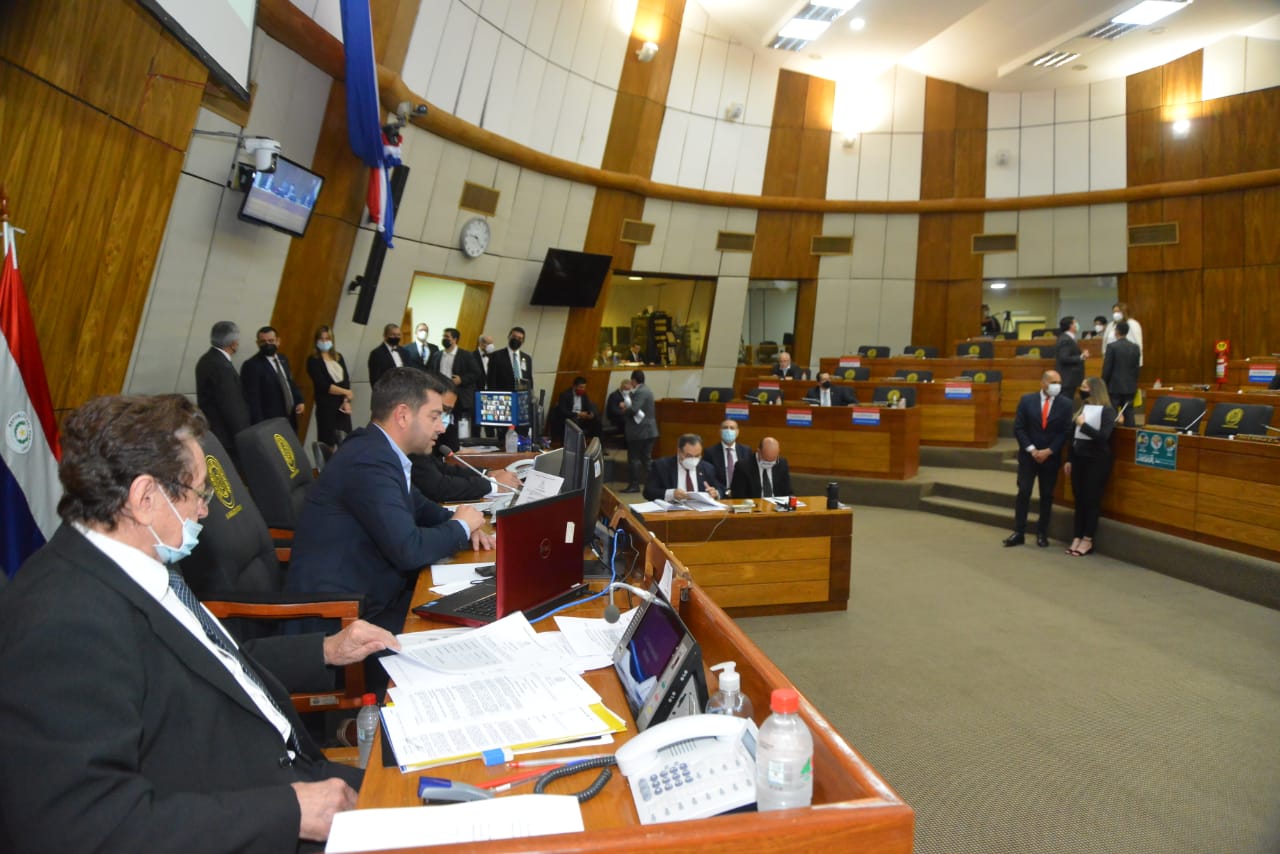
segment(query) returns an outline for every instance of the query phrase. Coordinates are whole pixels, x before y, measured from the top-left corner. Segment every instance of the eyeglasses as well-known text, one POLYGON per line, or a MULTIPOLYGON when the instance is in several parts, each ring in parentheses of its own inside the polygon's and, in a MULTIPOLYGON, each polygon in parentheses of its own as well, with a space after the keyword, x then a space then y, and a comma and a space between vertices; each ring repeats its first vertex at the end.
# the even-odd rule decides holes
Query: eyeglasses
POLYGON ((191 491, 197 498, 202 503, 206 506, 208 506, 216 493, 214 486, 208 485, 202 489, 197 489, 189 485, 184 484, 180 484, 182 489, 191 491))

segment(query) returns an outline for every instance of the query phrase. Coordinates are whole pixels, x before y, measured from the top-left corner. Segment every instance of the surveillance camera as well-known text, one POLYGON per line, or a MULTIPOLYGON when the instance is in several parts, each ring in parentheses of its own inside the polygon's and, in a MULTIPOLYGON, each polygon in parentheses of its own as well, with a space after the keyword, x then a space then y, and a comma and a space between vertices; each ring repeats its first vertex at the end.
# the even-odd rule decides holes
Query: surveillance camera
POLYGON ((263 137, 251 137, 244 140, 243 145, 245 153, 252 156, 255 171, 269 173, 276 169, 276 157, 281 149, 281 145, 277 140, 263 137))
POLYGON ((402 101, 397 106, 395 113, 401 124, 407 123, 412 116, 425 116, 429 110, 425 104, 418 104, 416 105, 409 101, 402 101))

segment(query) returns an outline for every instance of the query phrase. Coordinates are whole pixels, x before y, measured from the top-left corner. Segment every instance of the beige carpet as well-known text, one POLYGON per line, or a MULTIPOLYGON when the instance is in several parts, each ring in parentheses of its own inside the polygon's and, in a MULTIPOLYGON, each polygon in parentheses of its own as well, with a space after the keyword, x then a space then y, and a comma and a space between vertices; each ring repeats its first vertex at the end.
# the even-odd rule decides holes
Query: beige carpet
POLYGON ((1001 548, 1002 529, 925 514, 866 507, 855 512, 852 600, 848 613, 741 619, 744 628, 916 810, 916 851, 931 854, 1007 852, 1280 852, 1280 613, 1101 556, 1070 559, 1056 540, 1052 548, 1001 548))

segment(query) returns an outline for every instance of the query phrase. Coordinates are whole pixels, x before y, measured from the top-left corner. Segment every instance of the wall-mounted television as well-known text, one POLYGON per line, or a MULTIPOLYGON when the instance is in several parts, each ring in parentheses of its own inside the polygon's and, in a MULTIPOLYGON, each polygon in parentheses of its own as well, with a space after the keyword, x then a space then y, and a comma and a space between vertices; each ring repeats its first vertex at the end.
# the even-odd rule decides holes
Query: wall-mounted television
POLYGON ((594 307, 605 279, 611 272, 612 256, 552 248, 548 250, 530 304, 537 306, 594 307))
POLYGON ((239 214, 240 219, 267 226, 295 236, 304 236, 324 181, 323 177, 281 156, 277 156, 275 170, 271 172, 256 172, 252 184, 246 193, 239 214))

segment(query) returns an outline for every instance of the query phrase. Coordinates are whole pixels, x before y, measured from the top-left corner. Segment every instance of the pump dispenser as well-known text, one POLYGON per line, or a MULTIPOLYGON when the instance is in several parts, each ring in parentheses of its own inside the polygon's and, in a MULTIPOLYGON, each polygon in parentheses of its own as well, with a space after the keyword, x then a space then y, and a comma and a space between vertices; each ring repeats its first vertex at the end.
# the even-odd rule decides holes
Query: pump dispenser
POLYGON ((711 670, 719 674, 719 688, 709 699, 706 709, 707 714, 723 714, 748 719, 753 718, 753 707, 751 701, 740 689, 740 675, 736 671, 736 662, 731 661, 711 666, 711 670))

